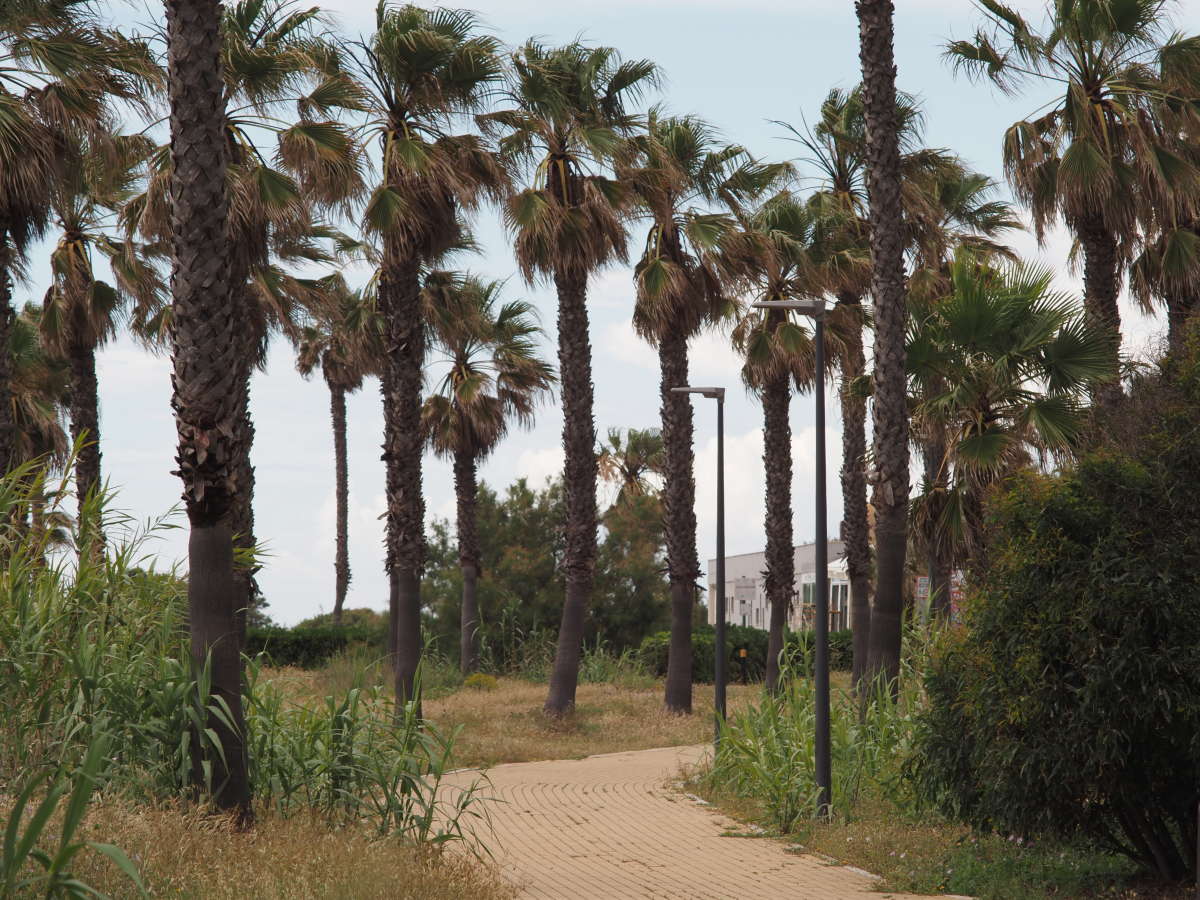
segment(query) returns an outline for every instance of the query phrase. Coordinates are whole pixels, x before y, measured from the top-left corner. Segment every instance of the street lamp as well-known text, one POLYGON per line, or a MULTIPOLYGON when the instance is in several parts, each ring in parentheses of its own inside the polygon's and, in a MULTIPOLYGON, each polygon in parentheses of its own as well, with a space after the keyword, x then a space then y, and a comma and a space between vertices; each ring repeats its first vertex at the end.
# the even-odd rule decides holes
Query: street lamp
POLYGON ((829 609, 825 428, 824 339, 824 320, 826 305, 823 299, 799 299, 753 303, 754 308, 793 310, 814 319, 816 428, 815 491, 816 498, 815 523, 815 564, 816 568, 815 601, 815 738, 815 771, 818 790, 818 818, 827 819, 831 813, 831 782, 830 696, 828 650, 829 609))
POLYGON ((726 666, 727 662, 726 645, 725 549, 724 520, 724 475, 723 410, 725 389, 720 387, 698 387, 682 386, 672 388, 672 392, 698 395, 717 400, 717 536, 716 579, 717 583, 714 660, 715 718, 715 744, 719 744, 721 726, 726 717, 726 666))

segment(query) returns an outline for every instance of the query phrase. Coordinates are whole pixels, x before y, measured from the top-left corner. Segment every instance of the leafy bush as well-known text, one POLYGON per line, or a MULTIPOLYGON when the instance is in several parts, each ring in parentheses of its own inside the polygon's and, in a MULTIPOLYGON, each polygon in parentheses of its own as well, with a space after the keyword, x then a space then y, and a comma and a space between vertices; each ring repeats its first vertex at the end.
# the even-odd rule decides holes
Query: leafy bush
POLYGON ((356 645, 364 646, 382 653, 386 651, 387 637, 386 626, 372 625, 310 625, 290 629, 277 626, 248 629, 245 651, 250 656, 264 655, 275 666, 293 666, 306 669, 320 668, 335 656, 356 645))
POLYGON ((979 827, 1023 836, 1084 834, 1165 878, 1182 878, 1192 870, 1200 786, 1200 483, 1200 365, 1193 361, 1142 383, 1116 415, 1127 418, 1122 446, 1104 446, 1058 477, 1024 475, 992 505, 986 568, 977 574, 965 611, 965 629, 947 635, 934 654, 926 681, 931 706, 923 715, 912 770, 924 793, 946 812, 979 827))
MULTIPOLYGON (((768 641, 768 631, 746 626, 728 625, 726 637, 729 654, 727 669, 728 677, 732 680, 760 681, 765 677, 768 641), (744 658, 739 654, 742 649, 747 650, 744 658)), ((694 628, 692 636, 693 658, 693 682, 710 684, 714 679, 715 628, 706 624, 694 628)), ((647 672, 656 677, 664 677, 667 671, 670 637, 669 632, 664 631, 644 638, 638 653, 639 660, 647 672)), ((852 665, 852 633, 848 630, 830 632, 829 639, 831 669, 848 671, 852 665)), ((786 637, 785 655, 807 658, 801 649, 812 645, 812 634, 808 632, 789 632, 786 637)), ((811 660, 806 672, 811 675, 811 660)))

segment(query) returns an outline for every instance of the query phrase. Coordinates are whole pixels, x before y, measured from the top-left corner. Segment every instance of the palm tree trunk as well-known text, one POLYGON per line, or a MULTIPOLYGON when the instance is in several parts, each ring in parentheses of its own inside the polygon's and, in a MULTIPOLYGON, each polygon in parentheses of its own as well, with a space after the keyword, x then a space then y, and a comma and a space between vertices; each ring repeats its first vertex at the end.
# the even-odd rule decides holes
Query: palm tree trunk
MULTIPOLYGON (((1104 225, 1102 216, 1094 215, 1083 220, 1077 229, 1077 235, 1084 252, 1084 303, 1087 316, 1093 325, 1108 334, 1111 342, 1110 361, 1113 371, 1117 370, 1121 340, 1121 327, 1118 300, 1120 273, 1116 235, 1104 225)), ((1104 404, 1122 395, 1119 378, 1115 378, 1099 386, 1095 393, 1096 399, 1104 404)))
POLYGON ((565 527, 564 565, 566 585, 563 613, 545 710, 548 715, 563 716, 574 708, 584 624, 593 584, 597 544, 596 457, 591 354, 586 296, 587 277, 584 271, 565 270, 557 273, 559 357, 563 416, 565 527))
POLYGON ((903 256, 905 247, 897 123, 892 0, 856 0, 860 30, 860 61, 862 66, 868 190, 871 228, 872 290, 875 306, 873 437, 875 470, 872 500, 876 516, 877 569, 875 598, 871 619, 867 677, 895 681, 899 674, 909 486, 909 431, 905 370, 906 290, 903 256))
POLYGON ((853 648, 852 683, 856 692, 860 689, 867 666, 870 626, 871 555, 865 471, 866 445, 866 398, 852 390, 852 383, 865 373, 865 356, 863 347, 861 298, 852 294, 844 294, 839 297, 839 303, 854 314, 853 326, 847 337, 842 363, 843 375, 839 396, 843 423, 843 462, 840 476, 844 503, 842 538, 844 542, 850 590, 850 615, 853 648))
POLYGON ((460 644, 461 652, 461 671, 466 675, 479 669, 479 627, 480 621, 477 594, 477 580, 479 572, 480 554, 477 526, 477 484, 476 461, 471 453, 457 450, 454 456, 454 476, 457 506, 457 531, 460 563, 463 579, 460 644))
POLYGON ((103 555, 102 522, 94 516, 100 511, 92 509, 93 514, 85 515, 85 510, 89 508, 89 496, 101 486, 101 461, 97 380, 95 362, 95 348, 91 346, 73 345, 69 353, 70 379, 70 427, 73 443, 78 449, 75 466, 77 498, 81 539, 80 552, 90 554, 94 559, 103 555))
POLYGON ((382 376, 384 427, 383 459, 386 467, 387 509, 387 570, 389 575, 392 651, 397 709, 415 698, 416 677, 422 651, 420 581, 424 558, 424 502, 422 492, 422 442, 420 428, 422 370, 425 354, 425 340, 420 303, 419 262, 390 241, 385 246, 385 261, 381 269, 378 298, 388 337, 382 376))
POLYGON ((1168 328, 1168 351, 1174 358, 1179 358, 1185 353, 1188 330, 1200 306, 1200 294, 1193 290, 1168 293, 1166 297, 1168 328))
POLYGON ((948 619, 951 611, 952 568, 953 564, 946 551, 947 543, 939 532, 938 523, 947 501, 948 475, 946 470, 947 444, 944 430, 939 427, 933 437, 925 442, 923 450, 926 481, 933 487, 935 500, 931 512, 930 532, 926 537, 928 560, 929 594, 929 612, 934 619, 948 619))
POLYGON ((773 694, 780 689, 780 657, 784 644, 784 633, 789 607, 793 598, 795 577, 791 493, 792 471, 791 434, 789 418, 790 388, 788 375, 774 378, 765 384, 762 393, 764 417, 764 439, 766 560, 765 588, 770 611, 766 679, 767 690, 773 694))
MULTIPOLYGON (((236 488, 230 513, 230 528, 234 535, 234 553, 242 555, 251 553, 255 547, 254 518, 255 472, 250 456, 255 434, 249 403, 250 377, 249 357, 247 356, 239 409, 236 419, 240 452, 235 463, 236 488)), ((249 615, 258 599, 258 588, 256 578, 258 566, 250 564, 238 563, 235 558, 234 574, 235 613, 240 646, 245 647, 249 615)))
POLYGON ((11 340, 16 315, 12 305, 12 285, 11 269, 14 260, 6 229, 0 229, 0 475, 8 472, 15 465, 16 428, 13 416, 13 403, 12 384, 13 370, 11 340))
POLYGON ((659 340, 662 436, 665 460, 663 500, 668 574, 670 586, 670 637, 664 706, 671 713, 690 714, 692 710, 692 617, 697 579, 700 571, 697 557, 692 405, 687 395, 673 392, 672 388, 688 385, 689 374, 687 338, 682 332, 671 330, 659 340))
POLYGON ((99 441, 98 383, 96 373, 94 347, 75 345, 70 348, 69 359, 71 383, 70 390, 70 428, 73 441, 79 448, 76 463, 76 490, 81 518, 87 496, 101 485, 101 455, 99 441))
POLYGON ((166 0, 172 166, 170 184, 173 249, 173 400, 179 441, 177 458, 191 530, 189 545, 189 624, 193 665, 210 667, 212 694, 225 703, 231 717, 210 717, 207 724, 222 745, 220 754, 209 747, 195 757, 194 776, 199 787, 204 787, 203 764, 211 767, 214 799, 218 807, 233 812, 244 825, 253 820, 242 702, 242 673, 234 610, 232 534, 227 522, 236 481, 235 468, 240 449, 236 421, 241 401, 238 320, 228 272, 227 197, 220 25, 222 8, 217 0, 166 0))
POLYGON ((350 570, 348 558, 348 474, 346 390, 330 379, 326 368, 326 380, 330 390, 331 414, 334 440, 335 462, 336 541, 335 562, 335 601, 332 614, 333 625, 341 625, 343 609, 350 581, 350 570))

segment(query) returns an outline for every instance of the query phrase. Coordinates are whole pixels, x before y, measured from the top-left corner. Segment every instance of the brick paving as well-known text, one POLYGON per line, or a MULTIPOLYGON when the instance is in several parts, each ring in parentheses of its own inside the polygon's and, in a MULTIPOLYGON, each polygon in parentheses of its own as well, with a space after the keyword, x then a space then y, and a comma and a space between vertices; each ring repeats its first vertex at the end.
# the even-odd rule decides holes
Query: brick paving
MULTIPOLYGON (((488 770, 484 794, 502 802, 488 804, 492 836, 484 839, 506 879, 522 888, 522 897, 548 900, 614 900, 618 898, 678 898, 682 900, 724 900, 747 897, 804 900, 852 900, 856 898, 914 900, 914 895, 879 892, 874 877, 850 867, 833 865, 818 857, 789 853, 779 841, 730 835, 745 828, 684 794, 675 785, 682 767, 697 764, 707 747, 677 747, 594 756, 585 759, 499 765, 488 770)), ((479 772, 462 772, 451 777, 464 786, 479 772)))

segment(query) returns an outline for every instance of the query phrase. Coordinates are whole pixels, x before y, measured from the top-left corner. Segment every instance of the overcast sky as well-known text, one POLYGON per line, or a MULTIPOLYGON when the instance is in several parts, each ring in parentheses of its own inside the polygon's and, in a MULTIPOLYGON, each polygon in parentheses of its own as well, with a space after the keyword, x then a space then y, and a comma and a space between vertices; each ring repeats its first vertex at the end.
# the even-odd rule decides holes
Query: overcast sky
MULTIPOLYGON (((509 44, 534 35, 549 43, 578 38, 614 46, 628 57, 651 57, 668 75, 661 97, 674 112, 699 114, 763 159, 790 159, 797 151, 770 120, 811 121, 830 87, 851 88, 859 79, 856 24, 851 0, 579 0, 567 5, 528 0, 491 0, 478 9, 485 23, 509 44)), ((306 383, 295 371, 293 351, 282 341, 273 346, 267 370, 253 378, 252 403, 256 427, 257 533, 269 554, 259 578, 273 617, 286 624, 330 609, 333 601, 334 491, 328 392, 319 377, 306 383)), ((955 78, 941 58, 946 39, 969 36, 978 17, 967 0, 896 0, 898 87, 920 97, 927 119, 926 144, 955 150, 979 170, 1000 179, 1000 139, 1006 126, 1036 110, 1045 97, 1004 98, 989 86, 955 78)), ((177 503, 182 489, 172 470, 176 436, 170 412, 170 363, 121 338, 99 354, 104 473, 118 492, 115 505, 139 519, 159 516, 177 503)), ((657 356, 629 326, 633 295, 630 267, 617 265, 596 277, 589 287, 597 433, 613 428, 658 426, 657 356)), ((719 335, 698 338, 692 356, 693 383, 726 385, 728 552, 758 551, 763 545, 763 474, 760 407, 740 386, 738 360, 719 335)), ((386 608, 387 592, 383 569, 383 470, 379 458, 382 421, 378 382, 372 381, 349 401, 351 607, 386 608)), ((482 467, 481 477, 499 489, 521 476, 538 484, 561 469, 561 416, 556 401, 542 410, 534 430, 512 435, 482 467)), ((505 233, 491 211, 476 225, 485 253, 467 265, 489 277, 508 278, 508 293, 535 301, 548 334, 544 352, 554 361, 554 291, 520 282, 505 233)), ((798 541, 812 539, 813 396, 792 401, 795 532, 798 541)), ((697 507, 701 560, 709 558, 714 541, 715 412, 709 401, 697 402, 697 507)), ((427 456, 425 484, 429 516, 453 518, 454 503, 449 465, 427 456)), ((827 435, 830 458, 830 531, 834 534, 840 517, 840 427, 836 403, 831 403, 827 435)), ((1064 271, 1070 240, 1056 233, 1041 250, 1029 235, 1015 241, 1026 254, 1064 269, 1062 287, 1078 291, 1078 282, 1064 271)), ((353 36, 369 32, 374 4, 358 0, 334 0, 327 5, 341 29, 353 36)), ((1162 323, 1140 317, 1125 304, 1128 349, 1139 351, 1158 337, 1162 323)), ((154 549, 164 565, 186 557, 186 529, 166 533, 154 549)), ((1191 4, 1176 20, 1186 30, 1200 30, 1200 11, 1191 4)), ((26 290, 35 299, 45 290, 37 278, 26 290)), ((1023 10, 1038 10, 1042 4, 1021 0, 1023 10)))

